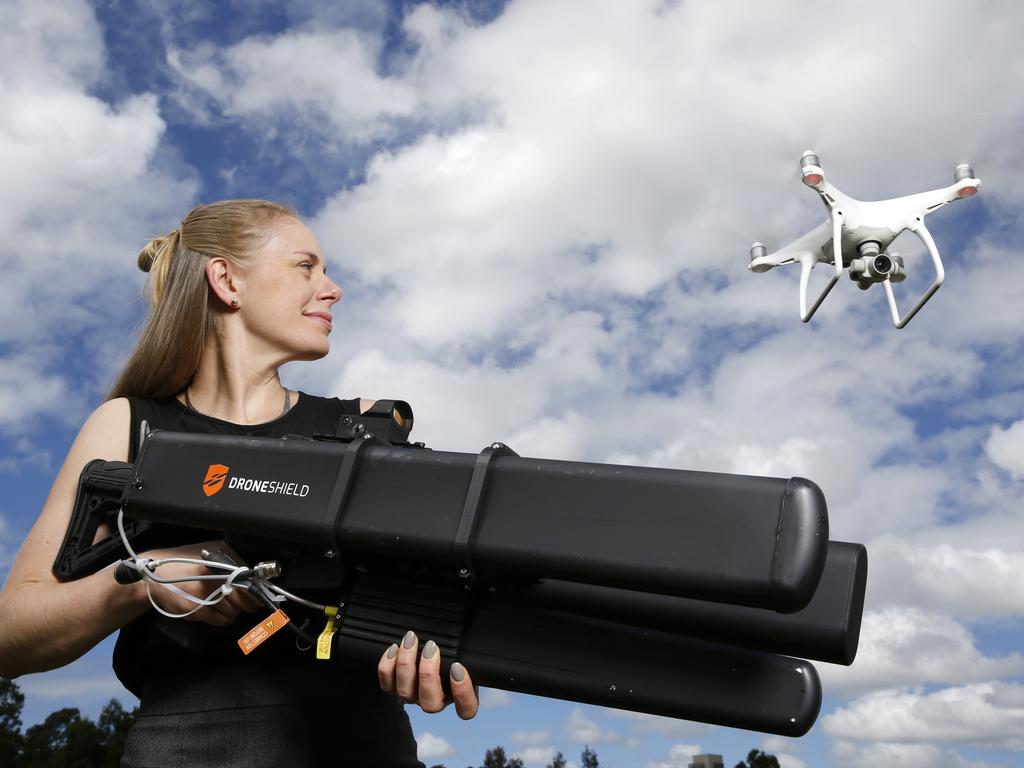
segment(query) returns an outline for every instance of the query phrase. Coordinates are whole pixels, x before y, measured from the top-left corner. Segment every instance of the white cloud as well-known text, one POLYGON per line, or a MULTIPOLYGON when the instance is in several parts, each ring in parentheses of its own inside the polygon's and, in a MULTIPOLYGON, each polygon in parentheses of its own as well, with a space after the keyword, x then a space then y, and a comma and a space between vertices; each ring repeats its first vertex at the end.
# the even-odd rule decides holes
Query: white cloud
POLYGON ((916 608, 894 606, 880 611, 869 610, 864 613, 857 659, 851 667, 820 663, 818 667, 826 689, 832 694, 914 686, 935 683, 955 684, 982 681, 1024 674, 1024 656, 1016 652, 1000 657, 989 657, 980 651, 968 629, 948 616, 930 614, 916 608))
POLYGON ((669 738, 678 739, 696 736, 707 732, 711 727, 701 723, 624 710, 606 709, 603 711, 610 716, 625 719, 632 721, 632 732, 643 735, 656 734, 669 738))
POLYGON ((570 741, 577 743, 593 745, 604 743, 615 743, 622 740, 622 736, 613 730, 605 730, 595 721, 588 717, 580 707, 576 707, 571 712, 565 724, 565 730, 570 741))
POLYGON ((11 0, 0 6, 0 46, 5 51, 4 72, 12 80, 28 83, 75 85, 94 82, 103 67, 102 32, 90 8, 83 2, 47 3, 32 0, 11 0))
POLYGON ((931 693, 888 691, 877 692, 863 697, 823 718, 824 731, 837 739, 894 742, 954 742, 1015 750, 1024 748, 1024 686, 1015 683, 995 682, 947 688, 931 693))
POLYGON ((123 348, 124 327, 133 316, 140 277, 134 266, 135 256, 147 237, 165 230, 185 212, 195 187, 160 154, 164 128, 155 94, 130 94, 113 104, 92 95, 104 72, 103 34, 87 2, 6 2, 0 10, 0 47, 5 53, 0 72, 0 160, 5 182, 0 190, 0 261, 4 265, 0 287, 0 343, 6 347, 0 381, 0 429, 16 430, 62 401, 64 420, 81 421, 84 403, 110 382, 110 367, 123 348), (92 373, 77 376, 71 387, 60 367, 72 354, 92 357, 92 373))
POLYGON ((787 752, 800 752, 800 743, 797 739, 776 735, 768 735, 763 739, 761 749, 770 753, 787 752))
POLYGON ((480 705, 481 709, 496 709, 511 706, 515 698, 510 692, 499 689, 485 688, 480 688, 480 705))
POLYGON ((993 463, 1010 473, 1015 479, 1024 476, 1024 420, 1019 420, 1005 429, 993 425, 990 436, 985 445, 985 451, 993 463))
POLYGON ((931 544, 932 539, 959 540, 954 528, 948 526, 931 529, 928 534, 906 538, 885 535, 869 543, 870 568, 867 604, 876 608, 886 606, 915 605, 926 611, 950 613, 967 618, 1018 616, 1024 614, 1024 585, 1020 578, 1024 563, 1024 549, 1004 548, 1020 544, 1014 527, 1000 526, 997 518, 986 529, 987 541, 998 545, 979 550, 945 543, 931 544), (923 539, 925 546, 917 544, 923 539))
POLYGON ((686 768, 690 765, 693 756, 702 753, 700 746, 696 744, 689 744, 677 743, 670 747, 669 754, 666 760, 647 762, 647 768, 686 768))
POLYGON ((997 768, 997 766, 981 761, 969 761, 953 751, 943 749, 931 744, 909 743, 876 743, 861 744, 845 741, 838 741, 833 744, 832 755, 836 762, 837 768, 859 768, 863 766, 887 766, 887 768, 920 768, 924 766, 931 768, 997 768))
MULTIPOLYGON (((28 437, 23 436, 14 440, 8 447, 9 455, 0 461, 0 473, 16 474, 30 472, 52 477, 56 473, 57 469, 52 451, 38 446, 28 437)), ((63 382, 51 379, 48 383, 50 387, 64 388, 63 382)), ((50 411, 50 404, 40 404, 40 411, 50 411)), ((0 384, 0 402, 7 395, 0 384)), ((4 362, 0 360, 0 379, 3 374, 4 362)), ((0 406, 0 416, 4 411, 0 406)))
MULTIPOLYGON (((221 52, 199 49, 181 52, 181 69, 228 113, 324 125, 339 138, 381 134, 411 118, 429 131, 379 155, 368 168, 366 184, 339 194, 316 220, 327 244, 370 283, 401 274, 401 280, 382 308, 409 337, 430 346, 499 332, 551 298, 642 294, 686 268, 729 277, 729 289, 708 290, 694 271, 674 315, 692 320, 692 305, 754 321, 788 302, 743 272, 749 230, 791 238, 820 207, 796 185, 792 166, 807 142, 815 140, 851 193, 903 194, 909 184, 938 184, 937 160, 991 147, 1019 158, 1015 143, 1003 140, 1022 108, 1019 100, 976 93, 975 81, 1012 83, 1012 72, 981 60, 940 79, 933 75, 973 14, 952 4, 929 21, 930 47, 908 49, 901 30, 921 24, 917 14, 903 7, 878 42, 890 52, 883 63, 859 47, 871 16, 791 4, 753 13, 748 27, 737 28, 732 17, 715 9, 607 3, 580 15, 575 4, 516 2, 489 25, 471 25, 454 10, 419 5, 405 18, 404 28, 419 47, 383 75, 374 62, 379 42, 365 32, 319 28, 249 39, 221 52), (886 126, 862 125, 858 101, 844 97, 852 89, 866 89, 899 104, 908 85, 919 95, 915 110, 891 111, 886 126), (978 106, 971 119, 950 119, 950 98, 960 90, 978 106), (826 45, 798 34, 807 24, 837 30, 826 45), (842 50, 844 89, 833 89, 836 50, 842 50), (818 93, 811 111, 799 94, 818 93), (765 199, 779 207, 766 216, 765 199), (882 173, 898 161, 901 173, 882 173), (753 115, 759 130, 745 130, 753 115)), ((1013 53, 1015 43, 1002 29, 985 28, 985 49, 1013 53)), ((834 292, 841 308, 854 295, 834 292)))
POLYGON ((0 428, 18 424, 25 418, 25 414, 42 413, 59 414, 73 396, 67 383, 61 375, 44 373, 36 368, 36 360, 27 353, 0 359, 0 428))
POLYGON ((444 737, 438 736, 429 732, 425 732, 416 736, 417 748, 417 755, 420 760, 430 760, 452 756, 458 753, 455 749, 444 737))
POLYGON ((301 125, 282 125, 281 130, 298 132, 300 127, 313 132, 322 141, 332 141, 335 136, 344 141, 366 140, 393 133, 393 119, 410 115, 416 104, 416 93, 408 83, 376 73, 376 62, 380 54, 381 39, 349 28, 320 32, 289 31, 272 38, 250 38, 223 50, 206 44, 190 50, 169 49, 168 62, 190 88, 180 97, 184 105, 194 105, 198 92, 218 105, 227 117, 275 119, 283 109, 300 117, 301 125))
POLYGON ((550 763, 556 755, 556 749, 551 746, 531 746, 519 751, 513 753, 512 757, 521 759, 526 766, 535 765, 542 766, 550 763))
POLYGON ((539 746, 550 740, 550 732, 546 730, 535 730, 529 731, 519 730, 512 733, 509 739, 510 743, 517 745, 528 746, 539 746))

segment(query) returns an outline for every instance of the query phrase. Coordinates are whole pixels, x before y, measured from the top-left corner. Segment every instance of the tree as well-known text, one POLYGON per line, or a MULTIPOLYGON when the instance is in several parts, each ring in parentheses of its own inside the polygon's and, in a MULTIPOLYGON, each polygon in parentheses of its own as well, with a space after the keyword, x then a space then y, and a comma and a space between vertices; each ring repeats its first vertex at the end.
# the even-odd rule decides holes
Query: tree
POLYGON ((103 764, 105 751, 100 728, 88 718, 82 718, 78 708, 65 708, 50 714, 43 722, 29 728, 24 734, 24 750, 21 765, 25 768, 91 768, 103 764))
POLYGON ((780 768, 779 760, 773 755, 753 748, 748 754, 746 761, 742 761, 735 766, 735 768, 780 768))
POLYGON ((566 768, 567 763, 562 753, 558 752, 551 762, 546 768, 566 768))
POLYGON ((24 703, 24 695, 17 684, 5 678, 0 678, 0 765, 12 766, 17 763, 23 744, 23 738, 21 732, 21 715, 24 703))
POLYGON ((104 760, 102 764, 103 768, 119 768, 127 734, 136 719, 137 708, 128 713, 116 699, 111 699, 101 711, 98 720, 98 724, 104 749, 104 760))
POLYGON ((582 768, 599 768, 598 758, 596 752, 590 749, 588 744, 581 754, 581 762, 582 768))
POLYGON ((523 761, 517 758, 508 759, 502 746, 496 746, 495 748, 487 751, 485 755, 484 763, 482 768, 523 768, 523 761))

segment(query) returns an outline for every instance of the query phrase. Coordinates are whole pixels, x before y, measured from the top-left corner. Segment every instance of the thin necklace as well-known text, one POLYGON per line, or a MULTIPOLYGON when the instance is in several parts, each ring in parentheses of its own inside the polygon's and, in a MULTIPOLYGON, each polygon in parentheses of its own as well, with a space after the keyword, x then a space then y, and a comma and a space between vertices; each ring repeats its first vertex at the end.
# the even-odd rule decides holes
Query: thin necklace
MULTIPOLYGON (((191 401, 189 394, 191 385, 188 385, 184 393, 186 406, 195 413, 209 417, 208 415, 194 407, 191 401)), ((282 415, 276 418, 281 418, 289 412, 291 407, 290 392, 286 387, 284 393, 284 405, 282 415)))

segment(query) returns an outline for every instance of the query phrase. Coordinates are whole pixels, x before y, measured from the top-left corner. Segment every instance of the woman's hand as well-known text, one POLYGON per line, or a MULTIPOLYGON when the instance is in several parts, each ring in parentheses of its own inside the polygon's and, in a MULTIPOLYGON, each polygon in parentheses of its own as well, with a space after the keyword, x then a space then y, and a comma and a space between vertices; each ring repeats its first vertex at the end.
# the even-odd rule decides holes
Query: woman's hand
MULTIPOLYGON (((185 619, 220 626, 232 624, 240 613, 265 609, 261 602, 244 589, 236 588, 214 605, 201 607, 185 619)), ((176 557, 202 559, 202 549, 221 551, 239 566, 244 564, 241 558, 223 541, 218 540, 168 549, 148 551, 139 555, 154 560, 176 557)), ((162 609, 171 613, 184 614, 197 606, 185 598, 157 584, 152 584, 149 589, 153 599, 162 609)), ((156 569, 154 574, 162 578, 173 578, 228 573, 219 569, 209 569, 205 566, 187 563, 167 563, 156 569)), ((224 582, 211 580, 194 580, 174 583, 178 588, 195 597, 205 599, 224 582)))
MULTIPOLYGON (((417 667, 418 639, 414 632, 408 631, 400 644, 394 644, 385 651, 378 664, 378 676, 382 690, 395 694, 405 703, 417 703, 426 713, 435 713, 444 709, 450 702, 445 699, 440 678, 440 654, 437 644, 430 640, 425 644, 417 667)), ((477 690, 464 666, 456 661, 451 665, 450 685, 456 710, 461 719, 471 719, 476 715, 479 705, 477 690)))

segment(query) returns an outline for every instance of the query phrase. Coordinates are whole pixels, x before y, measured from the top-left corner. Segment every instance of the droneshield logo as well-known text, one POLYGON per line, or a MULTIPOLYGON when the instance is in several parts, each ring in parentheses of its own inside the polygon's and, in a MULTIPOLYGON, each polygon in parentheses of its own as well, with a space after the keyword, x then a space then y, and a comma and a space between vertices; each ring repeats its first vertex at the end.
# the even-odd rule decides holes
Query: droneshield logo
POLYGON ((203 492, 208 497, 212 496, 221 491, 227 481, 227 489, 259 493, 264 493, 294 496, 302 498, 308 495, 310 491, 310 485, 293 482, 287 482, 272 480, 263 480, 233 476, 228 479, 229 467, 221 464, 211 464, 208 469, 203 484, 203 492))
POLYGON ((208 469, 203 484, 203 491, 206 496, 209 497, 219 492, 224 485, 229 467, 219 464, 211 464, 208 469))

